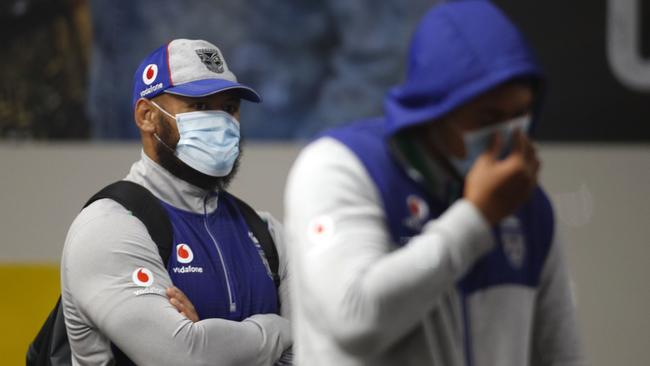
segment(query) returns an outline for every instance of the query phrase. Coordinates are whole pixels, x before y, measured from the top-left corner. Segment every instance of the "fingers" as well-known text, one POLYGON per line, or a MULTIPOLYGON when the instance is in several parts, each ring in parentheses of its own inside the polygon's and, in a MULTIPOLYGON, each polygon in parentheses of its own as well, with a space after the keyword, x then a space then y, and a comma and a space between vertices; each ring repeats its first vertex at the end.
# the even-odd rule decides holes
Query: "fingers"
POLYGON ((541 165, 535 147, 529 138, 520 130, 515 130, 513 137, 513 149, 509 156, 498 165, 503 171, 507 171, 509 175, 521 182, 521 188, 526 192, 531 192, 537 184, 538 173, 541 165))
POLYGON ((513 146, 509 155, 504 159, 499 159, 503 145, 500 137, 494 136, 492 142, 489 147, 476 162, 466 178, 464 195, 466 199, 474 204, 491 224, 495 224, 508 215, 516 211, 530 196, 537 185, 537 178, 540 167, 540 163, 534 146, 525 134, 517 129, 512 136, 513 146))
POLYGON ((522 136, 521 142, 522 146, 523 160, 526 167, 530 176, 536 181, 537 176, 540 166, 540 162, 538 158, 536 149, 534 145, 525 135, 521 134, 522 136))
POLYGON ((474 163, 473 166, 485 164, 490 165, 497 161, 501 152, 502 146, 502 137, 498 133, 494 133, 491 137, 489 146, 478 158, 474 163))
POLYGON ((166 289, 166 294, 170 301, 173 299, 182 300, 186 299, 185 295, 184 294, 181 290, 174 286, 173 286, 166 289))
POLYGON ((167 288, 166 293, 169 298, 175 298, 183 302, 189 302, 189 300, 185 294, 178 288, 176 286, 172 286, 172 287, 167 288))
POLYGON ((183 293, 178 288, 174 287, 171 287, 166 290, 166 293, 168 297, 171 304, 180 312, 182 311, 185 305, 184 304, 185 297, 183 293))
POLYGON ((516 161, 516 165, 522 164, 526 166, 527 168, 533 165, 535 165, 533 161, 536 160, 536 153, 535 148, 530 140, 522 131, 518 129, 514 131, 513 138, 513 148, 506 160, 516 161))
POLYGON ((167 297, 171 299, 174 295, 175 291, 177 288, 174 286, 173 286, 166 289, 166 293, 167 297))
POLYGON ((513 153, 518 153, 525 154, 526 144, 526 140, 527 140, 523 132, 519 129, 515 129, 515 130, 513 134, 513 153))
POLYGON ((526 178, 527 186, 526 192, 527 191, 529 195, 537 185, 539 171, 541 163, 537 156, 536 148, 527 136, 520 131, 516 131, 516 142, 518 145, 516 149, 521 157, 520 163, 526 178))
POLYGON ((521 134, 522 138, 523 150, 524 159, 527 161, 531 161, 535 159, 536 159, 536 151, 534 146, 531 141, 527 136, 522 133, 521 134))
POLYGON ((180 302, 180 301, 175 298, 172 298, 171 297, 170 302, 179 312, 182 312, 184 309, 184 304, 180 302))
POLYGON ((193 305, 189 299, 181 290, 174 286, 167 289, 166 292, 170 302, 176 309, 180 313, 187 318, 193 322, 199 321, 198 315, 193 305))
POLYGON ((490 147, 489 145, 488 152, 490 157, 494 160, 498 159, 502 148, 502 144, 503 144, 501 135, 498 133, 494 133, 491 138, 490 147))

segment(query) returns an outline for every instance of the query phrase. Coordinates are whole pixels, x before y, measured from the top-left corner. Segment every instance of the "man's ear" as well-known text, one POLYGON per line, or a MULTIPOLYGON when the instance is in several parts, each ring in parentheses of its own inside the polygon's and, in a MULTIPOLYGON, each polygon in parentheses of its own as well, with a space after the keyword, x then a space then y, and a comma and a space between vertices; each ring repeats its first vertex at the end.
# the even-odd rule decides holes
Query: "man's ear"
POLYGON ((134 117, 136 124, 141 132, 144 133, 152 134, 155 132, 156 122, 158 112, 155 107, 144 98, 140 98, 136 103, 134 117))

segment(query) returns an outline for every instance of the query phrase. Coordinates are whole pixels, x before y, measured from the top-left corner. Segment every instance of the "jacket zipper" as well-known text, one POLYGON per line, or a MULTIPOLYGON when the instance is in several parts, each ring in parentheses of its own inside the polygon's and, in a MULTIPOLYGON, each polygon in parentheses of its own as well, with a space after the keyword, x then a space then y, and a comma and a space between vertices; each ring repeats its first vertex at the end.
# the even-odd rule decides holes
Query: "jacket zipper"
POLYGON ((206 196, 204 200, 204 226, 206 231, 210 237, 217 250, 220 260, 224 274, 227 287, 228 294, 229 300, 229 310, 231 313, 236 311, 236 303, 233 297, 230 280, 228 272, 222 252, 218 243, 213 235, 210 230, 207 221, 208 217, 207 212, 207 202, 208 196, 206 196))

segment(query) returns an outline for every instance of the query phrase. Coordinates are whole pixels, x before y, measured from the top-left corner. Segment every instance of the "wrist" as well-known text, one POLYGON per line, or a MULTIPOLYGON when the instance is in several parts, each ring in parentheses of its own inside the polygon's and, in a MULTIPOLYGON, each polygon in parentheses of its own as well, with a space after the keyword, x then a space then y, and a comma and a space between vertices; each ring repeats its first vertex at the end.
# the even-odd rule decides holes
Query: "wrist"
POLYGON ((489 203, 483 200, 473 197, 469 196, 464 198, 470 203, 478 210, 485 220, 491 226, 495 225, 499 221, 497 217, 498 216, 491 208, 489 203))

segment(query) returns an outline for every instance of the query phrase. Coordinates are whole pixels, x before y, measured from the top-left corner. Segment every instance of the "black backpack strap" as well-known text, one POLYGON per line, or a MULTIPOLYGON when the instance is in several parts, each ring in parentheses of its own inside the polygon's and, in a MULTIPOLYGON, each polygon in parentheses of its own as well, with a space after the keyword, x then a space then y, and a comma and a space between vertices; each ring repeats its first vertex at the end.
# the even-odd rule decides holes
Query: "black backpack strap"
POLYGON ((279 256, 273 239, 270 233, 267 225, 252 207, 234 195, 230 194, 238 205, 240 209, 240 211, 253 234, 258 240, 267 259, 276 288, 279 288, 280 280, 278 273, 279 269, 279 256))
POLYGON ((156 243, 160 255, 166 267, 172 251, 173 241, 173 229, 167 213, 157 198, 146 188, 138 184, 128 181, 123 180, 110 184, 91 197, 84 206, 84 208, 88 206, 95 201, 106 198, 116 201, 128 210, 143 223, 152 239, 156 243))
MULTIPOLYGON (((107 198, 116 201, 128 210, 143 223, 152 239, 156 244, 161 258, 166 266, 172 250, 173 242, 173 230, 169 219, 165 210, 155 196, 145 188, 135 183, 127 181, 119 181, 105 187, 89 199, 84 208, 97 200, 107 198)), ((26 365, 31 366, 49 365, 62 366, 71 366, 71 353, 65 327, 65 321, 60 296, 56 305, 49 315, 33 342, 29 346, 26 357, 26 365)), ((126 355, 113 344, 111 344, 116 365, 133 365, 126 355)))

